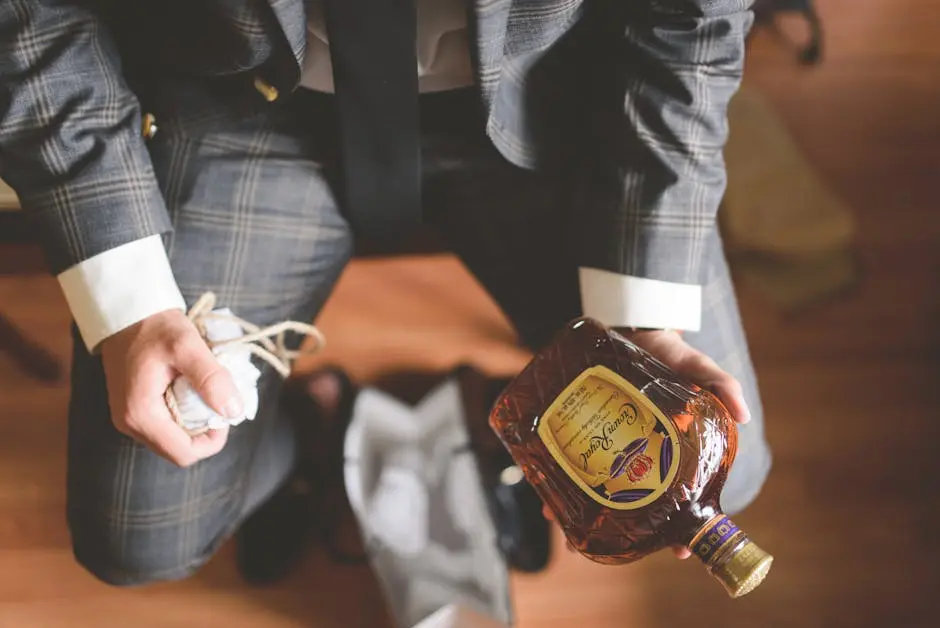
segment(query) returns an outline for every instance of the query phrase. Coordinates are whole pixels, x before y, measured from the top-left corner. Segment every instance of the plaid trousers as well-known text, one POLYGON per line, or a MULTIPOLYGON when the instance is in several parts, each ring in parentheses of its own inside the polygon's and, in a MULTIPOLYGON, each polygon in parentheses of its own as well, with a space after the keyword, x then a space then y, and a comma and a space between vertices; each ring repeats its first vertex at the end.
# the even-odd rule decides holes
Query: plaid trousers
MULTIPOLYGON (((165 242, 177 280, 188 303, 210 289, 237 314, 262 326, 287 318, 310 320, 318 313, 351 254, 354 238, 334 194, 336 151, 331 97, 301 90, 274 106, 237 116, 217 101, 226 96, 201 85, 169 85, 161 88, 160 131, 150 144, 151 158, 175 228, 165 242)), ((77 561, 101 580, 121 586, 187 577, 211 557, 242 521, 288 478, 296 457, 292 424, 277 408, 278 376, 267 368, 262 379, 259 417, 232 430, 227 446, 220 454, 182 470, 119 433, 111 426, 102 363, 76 340, 69 414, 67 515, 77 561)), ((561 179, 513 166, 495 149, 484 133, 486 119, 472 91, 422 95, 422 138, 426 221, 438 230, 514 323, 523 341, 535 347, 581 311, 576 265, 565 252, 566 211, 561 179)), ((710 242, 702 331, 686 337, 742 381, 754 417, 741 431, 739 454, 722 498, 728 512, 740 510, 756 497, 771 466, 758 390, 720 241, 716 235, 710 242)))

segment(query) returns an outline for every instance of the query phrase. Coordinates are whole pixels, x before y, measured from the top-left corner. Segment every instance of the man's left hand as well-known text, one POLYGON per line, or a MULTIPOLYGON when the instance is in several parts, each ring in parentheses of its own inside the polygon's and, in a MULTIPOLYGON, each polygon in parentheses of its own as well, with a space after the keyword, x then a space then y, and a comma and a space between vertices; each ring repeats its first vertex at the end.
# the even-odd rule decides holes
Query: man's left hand
POLYGON ((713 359, 689 345, 678 332, 670 330, 653 330, 635 331, 621 328, 616 331, 658 359, 678 374, 715 394, 727 408, 737 423, 743 424, 750 421, 751 415, 744 398, 742 386, 735 378, 723 370, 713 359))

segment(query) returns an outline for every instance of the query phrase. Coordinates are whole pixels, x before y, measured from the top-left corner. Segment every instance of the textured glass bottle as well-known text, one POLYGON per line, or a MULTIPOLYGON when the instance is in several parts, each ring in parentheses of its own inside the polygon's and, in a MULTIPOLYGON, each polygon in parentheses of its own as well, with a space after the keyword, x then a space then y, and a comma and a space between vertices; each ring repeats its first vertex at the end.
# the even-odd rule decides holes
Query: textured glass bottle
POLYGON ((617 333, 585 317, 568 324, 504 390, 491 411, 490 424, 547 505, 551 508, 571 544, 584 555, 603 564, 629 563, 668 546, 687 545, 734 598, 756 588, 767 573, 773 558, 751 542, 720 510, 719 496, 737 451, 737 427, 726 409, 713 394, 681 380, 674 372, 617 333))

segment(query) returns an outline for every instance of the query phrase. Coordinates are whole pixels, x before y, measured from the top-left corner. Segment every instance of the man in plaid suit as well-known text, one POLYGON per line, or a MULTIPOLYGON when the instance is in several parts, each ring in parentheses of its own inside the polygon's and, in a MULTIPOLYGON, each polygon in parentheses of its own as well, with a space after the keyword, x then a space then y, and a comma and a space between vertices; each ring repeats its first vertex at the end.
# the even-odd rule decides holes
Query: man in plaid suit
MULTIPOLYGON (((238 415, 242 403, 227 372, 217 362, 183 312, 208 289, 243 318, 262 325, 290 318, 310 321, 320 309, 349 256, 359 228, 335 193, 339 167, 330 39, 322 14, 329 0, 0 0, 0 172, 38 223, 46 251, 77 325, 69 422, 68 520, 78 561, 103 581, 123 585, 186 577, 200 565, 283 485, 295 465, 293 426, 276 409, 278 377, 264 373, 258 420, 191 438, 171 420, 161 396, 173 377, 185 375, 220 414, 238 415)), ((727 133, 726 109, 741 80, 751 0, 418 0, 416 41, 421 115, 420 138, 424 221, 439 231, 506 312, 526 344, 537 347, 568 320, 583 313, 616 327, 681 372, 718 392, 741 424, 740 453, 723 497, 727 511, 740 510, 757 496, 770 467, 758 391, 714 217, 726 184, 722 152, 727 133)))

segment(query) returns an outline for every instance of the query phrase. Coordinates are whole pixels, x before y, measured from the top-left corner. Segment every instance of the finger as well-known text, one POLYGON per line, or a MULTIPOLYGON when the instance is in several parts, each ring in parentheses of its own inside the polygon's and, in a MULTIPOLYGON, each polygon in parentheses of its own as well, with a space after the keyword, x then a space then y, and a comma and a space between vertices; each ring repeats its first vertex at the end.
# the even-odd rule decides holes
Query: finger
POLYGON ((551 521, 555 520, 554 514, 551 510, 547 505, 542 505, 542 511, 543 515, 547 520, 551 521))
POLYGON ((192 450, 196 457, 201 460, 215 455, 223 449, 227 441, 230 428, 226 427, 221 429, 212 429, 202 434, 192 437, 192 450))
POLYGON ((681 546, 673 547, 673 551, 678 559, 683 560, 688 559, 691 555, 691 551, 687 547, 681 546))
POLYGON ((123 416, 114 423, 122 433, 140 442, 159 455, 179 466, 192 465, 191 438, 173 420, 163 398, 163 393, 171 380, 172 371, 163 360, 151 356, 141 361, 133 377, 128 378, 123 416))
POLYGON ((201 460, 217 454, 223 449, 227 441, 228 429, 214 430, 192 437, 174 421, 163 403, 159 403, 157 407, 148 412, 145 419, 132 421, 130 436, 140 441, 157 454, 180 467, 187 467, 201 460))
POLYGON ((746 423, 750 421, 751 415, 743 394, 743 388, 737 380, 725 371, 712 359, 704 354, 696 352, 693 356, 685 360, 682 369, 682 374, 714 393, 726 407, 737 423, 746 423))
POLYGON ((742 386, 737 380, 730 376, 726 377, 712 384, 710 388, 726 407, 738 423, 748 423, 751 419, 750 411, 744 398, 742 386))
POLYGON ((129 426, 134 436, 156 453, 171 462, 181 467, 186 467, 192 465, 199 459, 194 451, 192 438, 174 421, 165 405, 161 396, 157 402, 151 404, 138 414, 134 413, 141 418, 129 422, 129 426))
POLYGON ((220 415, 233 419, 242 417, 244 405, 229 371, 221 365, 213 353, 197 334, 193 333, 177 348, 173 357, 173 365, 192 385, 206 403, 220 415))

